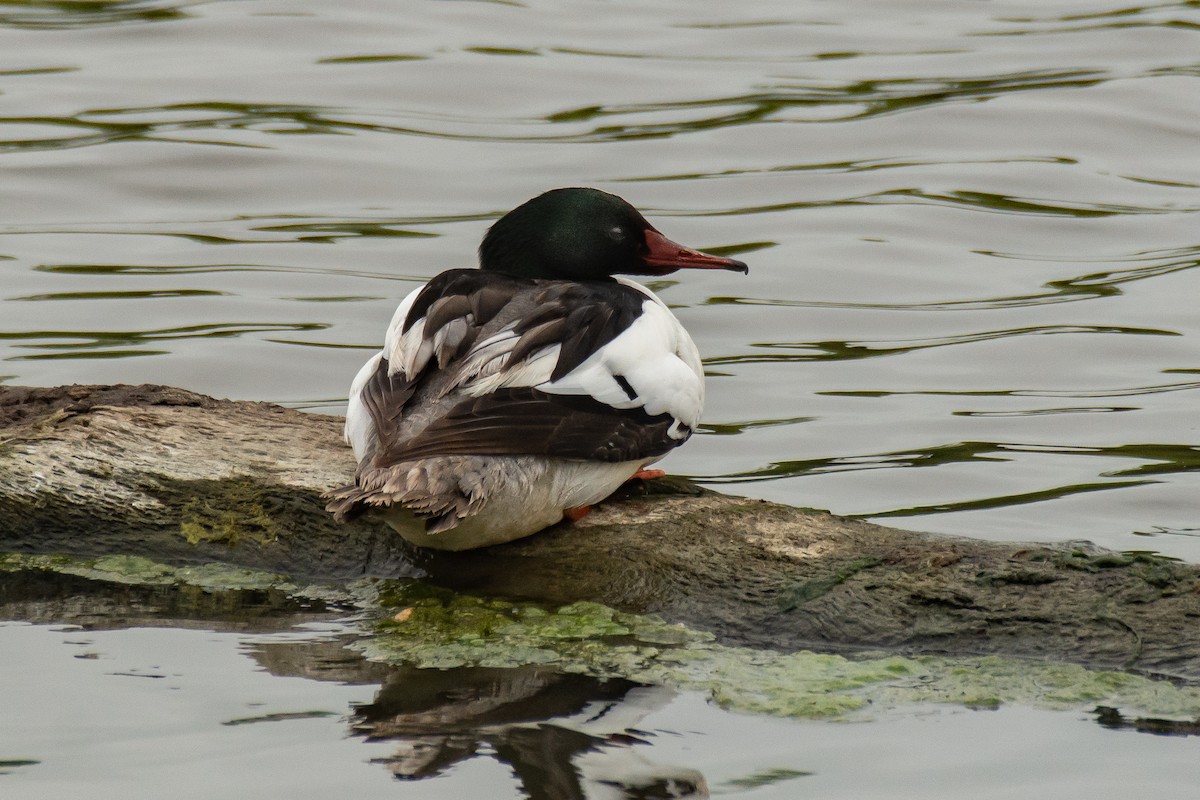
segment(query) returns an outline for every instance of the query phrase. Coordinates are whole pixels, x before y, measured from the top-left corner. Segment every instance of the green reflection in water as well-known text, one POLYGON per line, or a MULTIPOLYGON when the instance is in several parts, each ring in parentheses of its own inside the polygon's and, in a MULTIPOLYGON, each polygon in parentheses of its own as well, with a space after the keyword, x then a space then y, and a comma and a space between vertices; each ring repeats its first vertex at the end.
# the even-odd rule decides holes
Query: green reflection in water
POLYGON ((119 349, 115 350, 52 353, 9 357, 4 360, 11 361, 42 361, 76 359, 112 359, 149 356, 170 355, 172 351, 155 349, 119 349))
POLYGON ((673 26, 683 29, 716 30, 723 30, 786 26, 793 26, 798 24, 793 20, 775 19, 769 20, 739 20, 711 23, 690 23, 680 24, 673 26))
POLYGON ((943 503, 847 516, 875 519, 926 515, 927 514, 983 510, 1051 501, 1079 494, 1140 486, 1155 483, 1155 481, 1122 481, 1118 482, 1097 482, 1055 487, 1051 489, 950 503, 943 503))
POLYGON ((101 291, 52 293, 22 296, 8 299, 21 301, 98 300, 117 300, 198 297, 213 296, 228 296, 227 292, 212 290, 145 290, 143 291, 101 291))
POLYGON ((710 435, 736 435, 751 430, 762 428, 769 428, 812 421, 815 417, 803 417, 798 417, 728 423, 702 423, 697 430, 710 435))
POLYGON ((927 77, 861 81, 830 87, 818 87, 806 84, 781 84, 770 91, 695 100, 634 104, 592 105, 560 110, 544 118, 549 122, 593 121, 612 117, 681 112, 694 117, 686 122, 653 123, 597 126, 592 131, 593 136, 612 139, 660 137, 733 125, 765 121, 786 115, 788 122, 821 122, 860 119, 951 101, 984 101, 1010 92, 1046 89, 1081 88, 1102 83, 1110 77, 1106 72, 1095 70, 1043 70, 968 79, 927 77), (820 109, 808 119, 797 113, 809 108, 820 109), (841 114, 831 116, 830 107, 845 107, 841 114))
POLYGON ((729 257, 732 256, 755 252, 777 246, 779 242, 771 241, 755 241, 719 246, 712 246, 702 247, 703 251, 711 254, 729 257))
POLYGON ((1140 15, 1149 11, 1159 11, 1165 8, 1195 6, 1196 2, 1173 2, 1134 6, 1091 12, 1058 15, 1041 18, 1032 16, 1018 17, 998 17, 997 20, 1003 22, 1027 23, 1065 22, 1097 20, 1101 19, 1124 18, 1140 15))
MULTIPOLYGON (((39 225, 5 227, 5 235, 159 236, 177 238, 204 244, 248 244, 312 242, 315 238, 295 234, 315 234, 332 240, 355 237, 406 238, 431 238, 442 234, 421 230, 411 230, 417 226, 435 226, 465 222, 491 221, 505 213, 506 209, 449 215, 373 218, 320 217, 283 214, 258 216, 241 215, 226 219, 194 221, 193 226, 235 228, 234 232, 220 234, 179 229, 170 223, 141 223, 117 225, 57 225, 49 228, 39 225)), ((46 271, 68 271, 88 268, 93 265, 52 265, 34 268, 46 271)), ((202 267, 277 268, 270 265, 216 263, 198 265, 202 267)), ((12 260, 11 256, 0 255, 0 260, 12 260)), ((100 269, 113 269, 106 265, 100 269)))
MULTIPOLYGON (((313 348, 318 348, 348 350, 379 351, 380 347, 379 343, 371 344, 353 344, 307 341, 270 337, 265 340, 277 344, 292 345, 313 348)), ((339 402, 346 402, 349 398, 341 398, 339 402)))
POLYGON ((1200 188, 1200 184, 1194 183, 1156 179, 1127 175, 1120 175, 1122 179, 1138 183, 1171 188, 1200 188))
POLYGON ((78 71, 80 67, 72 66, 60 66, 58 67, 48 67, 17 69, 0 70, 0 77, 11 77, 41 75, 65 73, 78 71))
POLYGON ((731 790, 746 791, 783 782, 801 777, 811 776, 816 773, 808 771, 802 771, 786 768, 776 768, 729 780, 721 785, 731 790))
POLYGON ((396 62, 429 60, 427 56, 412 54, 376 54, 372 55, 362 55, 338 57, 333 57, 318 59, 316 63, 321 64, 362 64, 396 62))
POLYGON ((287 712, 278 712, 249 717, 234 718, 220 723, 225 726, 237 726, 267 722, 275 722, 334 717, 340 716, 339 712, 320 710, 313 710, 309 711, 287 712))
POLYGON ((1162 535, 1171 535, 1187 537, 1195 537, 1200 538, 1200 528, 1191 528, 1160 526, 1152 526, 1152 530, 1146 530, 1132 531, 1133 535, 1152 537, 1162 535))
POLYGON ((186 3, 166 3, 159 0, 33 0, 6 0, 0 8, 0 26, 29 29, 63 29, 131 23, 156 22, 179 20, 191 16, 179 8, 186 3))
POLYGON ((1142 206, 1061 201, 1052 201, 1041 198, 1024 198, 985 192, 957 191, 942 193, 927 192, 914 188, 903 188, 842 199, 800 200, 709 211, 705 216, 736 216, 795 211, 809 209, 881 205, 916 204, 943 205, 971 210, 980 210, 990 213, 1018 213, 1039 216, 1065 216, 1079 218, 1105 217, 1119 215, 1191 213, 1200 210, 1196 207, 1183 207, 1172 204, 1161 206, 1142 206))
POLYGON ((39 265, 32 267, 34 271, 56 274, 73 275, 132 275, 136 276, 178 274, 199 274, 230 271, 245 272, 265 271, 292 272, 313 272, 317 271, 266 265, 240 264, 156 265, 96 264, 61 264, 39 265))
MULTIPOLYGON (((908 158, 902 159, 866 159, 862 160, 795 164, 734 169, 706 172, 679 173, 625 178, 625 182, 668 182, 796 172, 854 173, 918 167, 927 167, 953 165, 1002 164, 1032 163, 1036 164, 1073 165, 1078 163, 1077 159, 1052 156, 1032 157, 1012 157, 1001 159, 952 159, 924 160, 908 158)), ((1184 187, 1188 184, 1176 184, 1184 187)))
POLYGON ((38 360, 58 358, 84 358, 124 357, 131 355, 154 355, 168 353, 163 350, 113 350, 109 348, 134 347, 155 342, 189 339, 235 337, 247 334, 258 334, 278 331, 305 332, 324 330, 331 326, 326 323, 222 323, 143 331, 112 332, 108 331, 52 331, 0 332, 0 341, 23 342, 15 346, 31 349, 67 350, 71 352, 61 353, 15 356, 5 360, 38 360), (37 340, 61 340, 46 342, 37 340))
MULTIPOLYGON (((396 114, 407 122, 388 122, 381 114, 371 119, 355 118, 355 109, 293 104, 187 103, 135 108, 94 109, 68 117, 0 117, 0 124, 57 126, 72 133, 55 138, 0 140, 0 151, 60 149, 131 140, 202 143, 224 146, 261 147, 247 141, 180 139, 180 132, 211 130, 245 130, 268 134, 342 134, 364 132, 425 136, 466 141, 595 142, 661 138, 731 126, 770 121, 817 122, 858 119, 946 102, 986 100, 1009 92, 1093 86, 1108 79, 1107 72, 1068 70, 1026 72, 963 80, 948 78, 917 78, 861 81, 839 86, 780 85, 769 91, 705 99, 632 104, 592 105, 563 109, 541 117, 488 118, 462 114, 453 115, 403 111, 396 114), (515 125, 525 128, 520 134, 501 134, 501 129, 515 125), (641 116, 653 116, 654 122, 636 122, 641 116), (817 109, 807 121, 802 111, 817 109), (683 118, 663 122, 664 114, 683 118), (831 107, 845 109, 832 115, 831 107), (544 122, 554 125, 548 133, 544 122)), ((1123 213, 1117 208, 1104 213, 1123 213)))
POLYGON ((986 418, 1009 418, 1084 413, 1110 413, 1141 410, 1134 406, 1111 407, 1097 406, 1079 406, 1077 407, 1064 407, 1008 411, 955 411, 950 413, 955 416, 986 418))
POLYGON ((1028 16, 1018 17, 997 17, 996 21, 1027 26, 1000 31, 987 31, 968 34, 975 36, 1014 36, 1051 35, 1137 28, 1158 28, 1179 29, 1191 31, 1200 30, 1200 24, 1194 20, 1173 18, 1163 20, 1162 13, 1170 9, 1189 10, 1200 7, 1194 0, 1133 6, 1094 12, 1050 16, 1042 18, 1028 16))
POLYGON ((442 234, 397 228, 386 222, 359 222, 346 221, 342 222, 299 223, 256 227, 252 230, 271 232, 280 232, 300 234, 293 239, 299 242, 331 243, 343 239, 364 237, 435 238, 442 234))
POLYGON ((256 105, 219 102, 174 104, 161 106, 88 110, 71 117, 0 117, 0 124, 40 125, 64 128, 64 135, 54 138, 0 140, 0 152, 9 151, 62 149, 123 141, 152 141, 244 147, 258 147, 247 142, 187 140, 176 138, 161 138, 159 134, 201 130, 246 130, 270 133, 338 134, 357 129, 368 130, 376 127, 335 119, 328 110, 313 106, 293 105, 256 105), (161 118, 147 120, 143 118, 156 115, 161 118))
MULTIPOLYGON (((1012 455, 1091 456, 1114 460, 1151 462, 1101 473, 1103 478, 1132 478, 1200 472, 1200 445, 1148 443, 1106 446, 1071 446, 972 441, 936 446, 924 449, 871 454, 775 462, 757 469, 721 475, 688 476, 709 483, 741 483, 816 475, 883 469, 936 467, 973 462, 1001 462, 1013 460, 1012 455)), ((962 507, 987 508, 1031 502, 1087 491, 1153 483, 1153 480, 1109 481, 1060 487, 1033 493, 974 501, 962 507)), ((949 506, 931 507, 925 510, 946 510, 949 506)))
POLYGON ((1147 444, 1143 445, 1128 445, 1106 448, 1106 455, 1130 458, 1145 459, 1155 462, 1124 469, 1102 473, 1106 476, 1139 476, 1169 474, 1200 471, 1200 446, 1193 446, 1177 444, 1147 444))
POLYGON ((529 49, 480 46, 469 47, 464 48, 464 52, 473 53, 483 55, 518 56, 534 56, 541 55, 540 51, 529 49))
MULTIPOLYGON (((1087 300, 1122 295, 1121 285, 1193 269, 1200 266, 1200 247, 1191 247, 1139 252, 1120 260, 1128 265, 1106 270, 1088 272, 1078 276, 1050 281, 1043 284, 1047 291, 993 298, 915 303, 850 303, 722 296, 711 297, 705 303, 715 305, 724 304, 881 310, 963 310, 998 309, 1087 300)), ((1058 259, 985 251, 974 252, 996 258, 1023 261, 1053 261, 1058 259)), ((1090 264, 1101 259, 1089 259, 1090 264)))
MULTIPOLYGON (((872 390, 858 391, 823 391, 815 394, 826 396, 866 397, 873 398, 896 396, 918 396, 922 395, 939 396, 990 397, 1082 398, 1103 398, 1158 394, 1179 391, 1188 391, 1200 389, 1200 382, 1182 382, 1113 389, 1042 390, 1034 389, 1002 390, 927 390, 893 391, 872 390)), ((1164 372, 1195 372, 1192 370, 1164 370, 1164 372)))
POLYGON ((120 275, 143 276, 183 275, 231 272, 241 274, 252 272, 273 272, 304 275, 328 275, 332 274, 391 281, 426 281, 428 277, 391 274, 344 268, 339 269, 256 264, 232 264, 153 265, 97 264, 64 264, 40 265, 33 267, 34 271, 57 274, 78 275, 120 275))
POLYGON ((332 303, 357 302, 367 302, 388 299, 382 296, 372 296, 351 295, 347 296, 300 296, 281 298, 285 300, 297 302, 332 303))
POLYGON ((835 341, 786 343, 756 343, 751 346, 766 349, 804 350, 809 352, 776 355, 753 354, 711 357, 704 360, 706 366, 759 363, 820 361, 831 360, 840 361, 902 354, 933 348, 1031 335, 1066 334, 1115 334, 1173 336, 1182 335, 1175 332, 1157 329, 1107 326, 1085 326, 1053 325, 1049 326, 1034 326, 954 336, 881 343, 835 341))
POLYGON ((884 196, 911 197, 961 206, 982 208, 990 211, 1084 218, 1089 217, 1105 217, 1119 214, 1174 213, 1183 209, 1175 207, 1156 208, 1114 204, 1066 205, 1037 200, 1018 198, 994 193, 973 191, 959 191, 942 194, 927 193, 913 188, 889 192, 884 196))

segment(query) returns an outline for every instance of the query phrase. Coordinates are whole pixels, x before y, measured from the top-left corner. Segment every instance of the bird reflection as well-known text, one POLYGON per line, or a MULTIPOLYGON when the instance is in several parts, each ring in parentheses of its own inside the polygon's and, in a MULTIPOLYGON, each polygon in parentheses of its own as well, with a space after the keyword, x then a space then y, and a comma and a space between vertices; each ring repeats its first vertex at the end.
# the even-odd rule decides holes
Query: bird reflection
POLYGON ((634 746, 646 743, 644 734, 635 727, 645 716, 669 703, 675 694, 668 688, 643 686, 620 679, 601 680, 540 667, 506 669, 477 667, 442 671, 402 668, 392 673, 372 703, 357 707, 351 724, 355 732, 373 741, 394 740, 398 745, 394 756, 379 760, 400 780, 420 780, 436 776, 460 762, 486 752, 510 767, 531 800, 639 800, 643 798, 707 798, 709 794, 703 775, 694 769, 650 762, 634 746))

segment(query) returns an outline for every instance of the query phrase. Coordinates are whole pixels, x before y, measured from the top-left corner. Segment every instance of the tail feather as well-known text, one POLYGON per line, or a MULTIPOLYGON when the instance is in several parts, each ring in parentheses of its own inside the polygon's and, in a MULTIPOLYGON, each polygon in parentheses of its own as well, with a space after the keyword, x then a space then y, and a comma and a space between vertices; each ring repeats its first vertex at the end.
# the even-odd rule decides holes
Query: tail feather
POLYGON ((367 508, 362 502, 362 493, 356 484, 351 484, 334 489, 322 494, 321 499, 328 501, 325 507, 327 511, 331 512, 337 521, 342 522, 352 521, 366 512, 367 508))
POLYGON ((457 458, 449 460, 420 460, 392 465, 384 468, 360 467, 353 484, 330 490, 321 497, 327 501, 326 509, 339 521, 350 521, 374 508, 396 506, 404 508, 425 521, 425 532, 433 534, 453 529, 466 519, 478 513, 486 503, 487 489, 496 479, 469 463, 478 459, 457 458))

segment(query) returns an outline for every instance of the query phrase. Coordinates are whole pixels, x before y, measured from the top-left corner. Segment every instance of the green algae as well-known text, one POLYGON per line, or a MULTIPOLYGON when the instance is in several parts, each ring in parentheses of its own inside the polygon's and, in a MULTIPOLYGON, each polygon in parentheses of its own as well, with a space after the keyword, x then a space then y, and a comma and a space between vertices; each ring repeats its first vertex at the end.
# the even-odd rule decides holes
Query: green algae
POLYGON ((786 612, 793 611, 814 599, 826 594, 850 578, 862 571, 879 565, 883 563, 881 558, 874 556, 866 556, 855 559, 829 575, 800 583, 787 590, 779 602, 780 610, 786 612))
POLYGON ((262 546, 277 541, 279 532, 273 516, 266 508, 267 499, 260 488, 251 481, 228 480, 220 483, 224 492, 218 496, 191 496, 180 510, 180 534, 192 545, 204 543, 222 543, 232 546, 244 541, 251 541, 262 546))
POLYGON ((551 666, 560 671, 702 692, 726 709, 779 716, 866 721, 892 710, 933 703, 985 709, 1012 704, 1054 709, 1115 708, 1125 713, 1182 719, 1200 718, 1200 687, 1178 685, 1125 672, 1092 670, 1076 665, 996 657, 953 658, 867 654, 852 657, 807 651, 787 652, 721 645, 711 634, 647 615, 625 613, 590 601, 558 606, 457 593, 414 580, 360 580, 340 585, 300 585, 285 576, 216 564, 173 566, 133 555, 85 559, 48 555, 0 555, 0 571, 43 570, 117 584, 176 586, 181 591, 273 590, 297 598, 324 600, 357 607, 358 641, 352 646, 373 660, 426 668, 551 666))
POLYGON ((1176 558, 1149 551, 1102 552, 1093 553, 1082 550, 1052 551, 1034 556, 1034 561, 1050 561, 1057 567, 1091 573, 1109 570, 1127 570, 1132 575, 1144 582, 1151 595, 1167 597, 1198 591, 1200 586, 1192 566, 1176 558))
POLYGON ((273 590, 293 597, 347 603, 359 601, 358 594, 348 588, 296 583, 286 576, 215 563, 175 566, 164 564, 145 557, 126 555, 112 555, 93 558, 86 558, 58 555, 0 554, 0 573, 24 570, 45 571, 115 584, 149 586, 179 586, 213 592, 250 590, 273 590))
POLYGON ((550 664, 563 671, 701 691, 726 709, 782 716, 846 720, 875 718, 885 711, 929 702, 987 709, 1013 703, 1053 709, 1089 709, 1099 704, 1166 716, 1189 717, 1200 715, 1200 687, 1181 686, 1128 673, 1091 670, 1080 666, 996 657, 953 658, 882 655, 853 657, 804 651, 788 653, 720 645, 711 635, 645 615, 626 614, 595 603, 574 603, 557 609, 440 591, 415 583, 388 597, 373 625, 373 634, 357 644, 370 658, 428 668, 501 667, 550 664))
MULTIPOLYGON (((711 637, 649 617, 623 614, 596 603, 579 602, 553 609, 534 604, 456 594, 415 582, 393 583, 393 590, 379 595, 385 607, 400 608, 400 612, 378 619, 374 625, 375 635, 363 645, 372 658, 439 668, 468 666, 517 667, 532 664, 558 664, 570 671, 589 672, 579 665, 612 661, 614 667, 626 661, 627 653, 712 639, 711 637)), ((605 675, 621 675, 615 670, 605 675)))

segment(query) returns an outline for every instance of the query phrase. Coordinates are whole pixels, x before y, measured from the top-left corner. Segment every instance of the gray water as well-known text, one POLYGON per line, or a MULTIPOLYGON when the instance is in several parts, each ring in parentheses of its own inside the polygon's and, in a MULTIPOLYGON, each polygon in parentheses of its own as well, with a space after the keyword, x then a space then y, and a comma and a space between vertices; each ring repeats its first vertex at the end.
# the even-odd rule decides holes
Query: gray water
MULTIPOLYGON (((133 1, 0 3, 0 380, 13 384, 150 382, 340 414, 351 375, 377 344, 398 298, 441 269, 471 265, 479 237, 497 215, 551 186, 592 185, 626 196, 672 239, 746 259, 751 275, 676 275, 653 284, 695 337, 710 372, 704 429, 663 465, 724 490, 920 529, 1007 540, 1084 540, 1200 561, 1198 389, 1200 382, 1200 2, 1131 6, 1108 2, 489 2, 133 1)), ((941 750, 969 740, 965 726, 1047 746, 1064 737, 1106 770, 1134 739, 1041 712, 1006 711, 978 718, 961 711, 856 728, 850 740, 886 765, 874 791, 848 778, 823 794, 914 796, 894 770, 944 768, 941 750), (889 743, 896 737, 933 737, 913 752, 889 743)), ((842 728, 726 717, 684 696, 661 712, 702 762, 713 741, 732 749, 732 777, 770 767, 740 743, 788 737, 838 740, 842 728)), ((318 718, 250 728, 311 731, 306 758, 370 758, 335 719, 318 718)), ((1013 777, 1001 765, 1036 776, 1037 749, 976 765, 972 791, 1011 797, 1013 777)), ((451 797, 496 778, 486 758, 422 786, 451 797)), ((63 650, 48 647, 35 662, 41 682, 63 687, 63 650)), ((823 754, 787 768, 822 773, 841 758, 861 766, 864 752, 823 754)), ((239 746, 182 711, 209 748, 239 746)), ((188 765, 170 777, 200 794, 219 768, 198 779, 188 765)), ((317 683, 306 687, 340 715, 348 697, 317 683)), ((89 775, 90 792, 129 797, 129 786, 89 775)), ((50 771, 39 765, 15 768, 35 793, 50 771)), ((0 628, 4 651, 25 646, 22 626, 0 628)), ((771 784, 779 797, 817 785, 808 777, 771 784)), ((1159 775, 1158 762, 1139 757, 1129 776, 1159 775)), ((256 780, 301 778, 266 762, 256 780)), ((1074 796, 1047 774, 1045 796, 1074 796)), ((78 728, 106 741, 119 736, 103 725, 78 728)), ((167 649, 201 647, 183 633, 167 649)), ((234 674, 238 641, 223 650, 234 674)), ((942 775, 948 796, 966 785, 942 775)), ((198 704, 222 688, 195 689, 198 704)), ((142 693, 134 708, 160 702, 142 693)))

